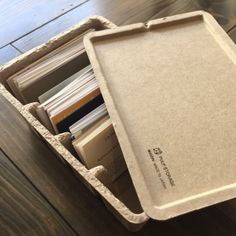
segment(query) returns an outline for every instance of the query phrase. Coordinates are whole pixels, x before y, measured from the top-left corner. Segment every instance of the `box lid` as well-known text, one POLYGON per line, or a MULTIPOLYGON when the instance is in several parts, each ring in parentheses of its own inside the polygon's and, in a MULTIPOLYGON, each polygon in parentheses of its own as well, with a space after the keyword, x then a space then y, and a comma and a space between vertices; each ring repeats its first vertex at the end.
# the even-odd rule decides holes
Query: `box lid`
POLYGON ((85 46, 96 75, 123 152, 125 159, 142 206, 147 215, 154 219, 163 220, 235 197, 236 193, 236 67, 236 50, 234 44, 209 13, 199 11, 151 21, 146 24, 136 24, 98 32, 90 33, 85 40, 85 46))

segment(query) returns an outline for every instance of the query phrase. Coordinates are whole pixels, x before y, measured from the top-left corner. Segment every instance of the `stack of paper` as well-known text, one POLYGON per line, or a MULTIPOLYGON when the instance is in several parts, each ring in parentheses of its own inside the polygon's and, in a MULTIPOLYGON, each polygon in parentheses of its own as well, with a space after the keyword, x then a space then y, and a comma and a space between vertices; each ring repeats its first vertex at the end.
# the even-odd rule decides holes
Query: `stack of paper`
POLYGON ((84 69, 82 75, 80 71, 79 76, 72 79, 72 81, 62 89, 51 97, 45 101, 38 107, 37 112, 41 120, 49 129, 53 128, 54 132, 57 133, 68 131, 70 126, 78 120, 103 103, 103 99, 100 93, 100 90, 92 70, 89 65, 86 69, 84 69), (50 122, 49 124, 48 119, 50 122))
POLYGON ((62 81, 66 78, 72 75, 82 68, 89 64, 89 61, 86 54, 82 41, 85 34, 91 31, 91 29, 78 36, 72 40, 58 48, 54 50, 50 53, 44 56, 29 66, 21 70, 17 73, 10 77, 9 77, 7 81, 11 89, 15 95, 18 99, 25 103, 37 101, 38 97, 42 94, 62 81))
POLYGON ((119 177, 126 169, 126 165, 124 161, 122 153, 105 105, 92 69, 91 66, 87 66, 87 67, 75 74, 40 96, 39 100, 43 101, 37 110, 38 115, 43 124, 49 129, 56 133, 66 132, 70 130, 73 138, 73 145, 80 159, 88 169, 92 168, 99 165, 103 165, 107 169, 112 181, 119 177))
POLYGON ((74 146, 82 161, 88 169, 92 168, 99 165, 103 165, 107 169, 111 179, 113 181, 123 173, 127 168, 124 160, 123 155, 111 122, 108 116, 107 116, 100 121, 101 122, 96 123, 86 131, 83 134, 73 141, 73 146, 74 146))
POLYGON ((98 107, 82 118, 75 123, 71 126, 70 125, 69 129, 72 134, 74 138, 77 138, 79 136, 87 129, 92 125, 102 118, 108 114, 107 111, 105 104, 104 103, 98 107))

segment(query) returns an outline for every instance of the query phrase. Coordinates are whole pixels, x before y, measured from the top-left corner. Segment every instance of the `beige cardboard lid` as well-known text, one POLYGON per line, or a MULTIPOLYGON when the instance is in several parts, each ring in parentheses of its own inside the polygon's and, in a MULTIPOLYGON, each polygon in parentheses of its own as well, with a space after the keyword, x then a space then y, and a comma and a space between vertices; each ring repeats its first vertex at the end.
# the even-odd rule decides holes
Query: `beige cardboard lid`
POLYGON ((166 219, 229 199, 236 197, 236 59, 235 45, 212 17, 207 13, 199 11, 151 21, 146 24, 136 24, 89 34, 85 41, 85 46, 101 88, 105 101, 116 131, 126 162, 143 209, 152 218, 160 220, 166 219))

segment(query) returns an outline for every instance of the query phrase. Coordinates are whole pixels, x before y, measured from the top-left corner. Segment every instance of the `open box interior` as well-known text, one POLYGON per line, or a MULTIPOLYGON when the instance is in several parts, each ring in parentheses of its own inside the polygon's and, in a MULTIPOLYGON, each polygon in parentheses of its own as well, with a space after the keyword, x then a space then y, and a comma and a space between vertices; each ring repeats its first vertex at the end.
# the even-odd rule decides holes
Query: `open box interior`
MULTIPOLYGON (((68 34, 59 35, 56 40, 55 38, 45 45, 42 46, 38 49, 34 49, 28 52, 22 58, 20 57, 14 63, 10 62, 11 66, 6 65, 1 73, 1 82, 10 93, 14 96, 11 90, 6 81, 10 76, 18 72, 41 58, 68 41, 72 39, 76 36, 91 28, 95 29, 96 31, 104 29, 111 26, 105 24, 101 19, 92 19, 87 23, 83 24, 77 29, 73 30, 68 34)), ((129 174, 128 169, 120 176, 114 181, 111 180, 107 174, 108 170, 101 166, 99 166, 92 169, 88 170, 103 183, 117 199, 118 199, 133 213, 138 215, 143 212, 135 190, 129 174)), ((54 81, 51 78, 50 80, 51 76, 56 76, 60 75, 61 79, 59 82, 67 78, 73 74, 79 71, 85 67, 90 64, 90 63, 87 55, 85 51, 84 53, 75 58, 73 61, 64 65, 58 70, 51 73, 48 77, 48 83, 49 89, 56 85, 54 81), (61 76, 62 74, 65 76, 61 76)), ((54 137, 61 142, 62 145, 78 160, 79 160, 78 154, 75 151, 72 144, 71 134, 68 132, 56 135, 51 132, 54 137)), ((24 101, 20 99, 17 99, 21 102, 31 115, 33 115, 40 123, 40 120, 36 112, 37 107, 40 105, 37 100, 33 100, 29 103, 24 103, 24 101)), ((27 91, 30 97, 33 91, 27 91)), ((144 222, 148 219, 144 217, 144 222)))

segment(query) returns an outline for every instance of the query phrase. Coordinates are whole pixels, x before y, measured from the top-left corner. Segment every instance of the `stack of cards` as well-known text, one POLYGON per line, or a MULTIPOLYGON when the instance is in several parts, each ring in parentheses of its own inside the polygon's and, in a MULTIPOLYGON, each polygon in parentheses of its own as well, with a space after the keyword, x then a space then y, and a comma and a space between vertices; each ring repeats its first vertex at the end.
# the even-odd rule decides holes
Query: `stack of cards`
POLYGON ((103 104, 99 106, 81 119, 79 120, 71 126, 70 125, 69 129, 74 138, 76 138, 82 134, 85 131, 92 125, 102 118, 103 117, 108 115, 106 107, 104 103, 103 104))
POLYGON ((107 169, 111 179, 113 182, 117 178, 126 170, 126 166, 120 146, 115 133, 111 122, 108 116, 106 116, 100 120, 93 125, 87 130, 73 141, 73 145, 76 151, 80 157, 82 161, 88 169, 92 168, 96 166, 103 165, 107 169))
POLYGON ((82 42, 84 35, 93 30, 88 30, 67 43, 49 53, 27 67, 19 71, 19 72, 8 78, 7 82, 14 94, 18 99, 24 103, 27 103, 37 101, 38 97, 42 94, 62 81, 66 78, 76 73, 79 69, 84 67, 89 64, 89 61, 82 42))
POLYGON ((61 133, 66 131, 70 131, 73 139, 72 143, 80 159, 87 168, 90 169, 97 166, 102 165, 107 169, 112 181, 119 177, 126 169, 126 165, 116 136, 105 105, 92 69, 90 65, 75 74, 40 96, 39 99, 42 103, 36 110, 41 122, 54 133, 61 133))
MULTIPOLYGON (((77 74, 77 76, 72 76, 74 77, 67 80, 73 80, 62 89, 51 97, 45 101, 38 107, 37 111, 38 115, 44 124, 48 129, 53 129, 54 133, 59 133, 69 131, 69 127, 74 123, 93 110, 103 103, 103 99, 100 93, 100 91, 92 69, 88 66, 77 74)), ((62 85, 60 84, 55 87, 55 91, 62 85)), ((49 92, 53 94, 53 90, 49 92)))

